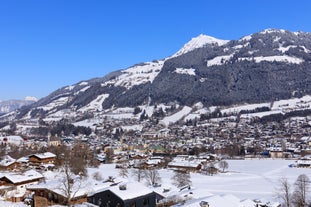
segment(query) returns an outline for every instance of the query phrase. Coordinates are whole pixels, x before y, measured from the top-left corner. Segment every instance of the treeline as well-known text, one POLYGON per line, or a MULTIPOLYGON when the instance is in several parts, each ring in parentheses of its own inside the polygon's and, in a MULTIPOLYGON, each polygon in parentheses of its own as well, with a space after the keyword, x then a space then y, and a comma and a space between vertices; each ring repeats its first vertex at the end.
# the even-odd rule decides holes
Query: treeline
POLYGON ((311 109, 306 109, 302 110, 293 111, 283 114, 280 113, 276 114, 271 114, 266 116, 260 117, 262 118, 257 118, 253 120, 253 123, 262 123, 264 124, 270 122, 280 122, 289 118, 298 116, 299 117, 303 117, 311 115, 311 109))
POLYGON ((62 136, 66 136, 75 135, 75 136, 80 134, 88 136, 89 135, 93 132, 92 131, 90 127, 80 126, 76 126, 72 124, 60 122, 53 126, 47 127, 32 128, 31 130, 31 134, 35 134, 41 136, 47 136, 49 132, 50 132, 52 136, 58 135, 62 136))
POLYGON ((200 115, 200 121, 208 120, 214 118, 221 118, 225 117, 234 116, 241 114, 245 114, 256 113, 270 111, 270 108, 265 106, 263 107, 258 107, 254 109, 248 110, 242 110, 238 113, 234 112, 230 113, 222 113, 220 109, 218 108, 216 108, 213 112, 209 113, 203 114, 200 115))

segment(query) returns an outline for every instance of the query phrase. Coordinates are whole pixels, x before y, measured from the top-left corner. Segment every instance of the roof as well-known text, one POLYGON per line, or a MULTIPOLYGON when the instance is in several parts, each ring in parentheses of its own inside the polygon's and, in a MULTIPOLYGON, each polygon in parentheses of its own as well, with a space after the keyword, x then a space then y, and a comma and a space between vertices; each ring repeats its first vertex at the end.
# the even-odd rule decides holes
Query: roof
POLYGON ((30 170, 21 174, 17 173, 3 173, 1 176, 1 178, 5 178, 4 177, 11 181, 11 182, 15 184, 29 181, 36 180, 44 178, 44 176, 36 171, 34 170, 30 170))
POLYGON ((8 155, 7 155, 5 156, 4 156, 2 160, 0 162, 0 166, 2 166, 7 167, 16 162, 16 159, 13 158, 8 155))
POLYGON ((112 187, 108 189, 117 196, 123 200, 126 200, 135 198, 139 197, 153 193, 153 191, 146 186, 140 183, 136 182, 131 182, 127 183, 122 183, 118 185, 112 187), (120 190, 119 186, 121 185, 126 185, 126 190, 120 190))
POLYGON ((22 143, 23 141, 24 143, 24 139, 20 136, 13 135, 11 136, 4 136, 0 137, 0 142, 4 142, 4 141, 8 143, 18 145, 22 143))
POLYGON ((47 152, 39 154, 34 154, 30 156, 35 156, 41 159, 53 158, 57 156, 56 155, 50 152, 47 152))

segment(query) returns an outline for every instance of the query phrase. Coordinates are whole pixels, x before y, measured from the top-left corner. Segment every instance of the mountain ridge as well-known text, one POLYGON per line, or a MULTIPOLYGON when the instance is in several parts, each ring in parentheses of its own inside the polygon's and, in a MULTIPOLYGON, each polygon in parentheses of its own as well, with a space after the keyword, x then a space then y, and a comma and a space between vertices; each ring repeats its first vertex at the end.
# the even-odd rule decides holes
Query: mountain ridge
POLYGON ((164 59, 138 64, 122 70, 114 71, 103 77, 79 82, 73 85, 60 88, 32 105, 18 112, 15 118, 44 117, 49 116, 63 110, 71 111, 75 113, 96 112, 102 112, 109 109, 124 107, 135 107, 141 105, 157 105, 175 102, 181 105, 191 106, 199 102, 206 106, 226 106, 242 103, 257 103, 303 96, 311 93, 311 51, 311 33, 301 32, 292 32, 284 30, 267 29, 260 32, 242 37, 238 40, 225 41, 203 35, 193 38, 174 54, 164 59), (89 105, 95 107, 88 109, 89 105))

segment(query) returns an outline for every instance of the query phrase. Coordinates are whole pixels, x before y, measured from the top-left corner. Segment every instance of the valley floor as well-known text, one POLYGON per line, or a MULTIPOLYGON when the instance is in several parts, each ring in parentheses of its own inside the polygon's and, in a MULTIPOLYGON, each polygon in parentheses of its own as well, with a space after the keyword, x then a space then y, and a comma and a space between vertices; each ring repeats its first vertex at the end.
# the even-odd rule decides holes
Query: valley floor
MULTIPOLYGON (((161 178, 161 187, 153 188, 153 190, 162 193, 164 189, 169 189, 169 192, 165 196, 176 195, 189 198, 183 206, 198 206, 199 202, 203 200, 211 200, 212 197, 221 196, 226 196, 226 199, 238 200, 241 201, 245 199, 253 200, 257 199, 263 202, 276 202, 280 201, 276 198, 276 194, 280 185, 280 178, 287 178, 292 186, 293 190, 293 185, 299 175, 303 174, 310 175, 311 169, 309 168, 293 168, 288 166, 296 161, 292 160, 276 159, 250 159, 248 160, 227 160, 229 167, 225 173, 219 173, 212 176, 195 173, 191 173, 191 178, 192 184, 190 190, 186 189, 181 191, 172 184, 173 171, 169 169, 163 169, 159 171, 161 178)), ((119 175, 119 170, 115 168, 115 165, 110 164, 108 165, 102 165, 97 169, 88 169, 89 176, 91 176, 96 172, 102 172, 104 177, 119 175)), ((11 203, 0 201, 0 206, 24 207, 25 205, 21 203, 11 203)), ((52 172, 48 172, 44 175, 49 179, 52 179, 56 173, 52 172)), ((131 176, 131 171, 129 171, 128 181, 134 180, 134 176, 131 176)), ((217 207, 217 205, 212 205, 213 207, 217 207)))

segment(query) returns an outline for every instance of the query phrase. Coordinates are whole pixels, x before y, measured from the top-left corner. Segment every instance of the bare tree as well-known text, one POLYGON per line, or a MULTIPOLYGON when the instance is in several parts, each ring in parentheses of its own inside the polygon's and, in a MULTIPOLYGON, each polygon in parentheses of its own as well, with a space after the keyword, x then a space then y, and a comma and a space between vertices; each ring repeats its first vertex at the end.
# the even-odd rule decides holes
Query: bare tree
POLYGON ((155 169, 148 169, 150 170, 145 170, 145 177, 148 182, 152 185, 154 185, 162 180, 161 179, 161 178, 158 171, 155 169))
POLYGON ((300 174, 302 175, 299 175, 295 183, 294 182, 295 188, 295 190, 294 190, 292 202, 293 202, 294 206, 301 207, 305 207, 307 204, 306 198, 310 183, 310 180, 308 176, 304 174, 300 174))
POLYGON ((184 171, 178 170, 180 171, 175 171, 174 176, 172 178, 173 184, 177 186, 178 187, 186 186, 187 185, 191 185, 192 181, 191 183, 191 177, 189 172, 188 171, 184 171))
POLYGON ((128 177, 128 170, 126 166, 124 165, 123 164, 119 171, 119 175, 124 178, 127 177, 128 177))
POLYGON ((106 149, 105 153, 106 151, 106 163, 108 163, 108 164, 113 162, 114 151, 113 148, 109 148, 111 147, 107 148, 106 149))
POLYGON ((144 168, 143 170, 143 166, 141 163, 136 170, 135 168, 132 172, 133 176, 136 177, 137 181, 139 182, 145 177, 144 168))
POLYGON ((213 162, 209 162, 211 163, 205 163, 202 168, 202 172, 203 172, 208 175, 212 176, 217 173, 217 168, 215 168, 215 166, 213 162))
POLYGON ((70 166, 68 162, 65 162, 63 168, 62 167, 63 174, 63 178, 62 178, 60 190, 62 191, 65 198, 66 198, 65 205, 70 206, 70 201, 71 203, 72 198, 74 198, 76 194, 80 189, 81 185, 81 181, 80 177, 77 177, 71 170, 70 166))
POLYGON ((279 182, 280 182, 280 186, 277 190, 277 197, 280 198, 283 202, 282 206, 286 207, 290 207, 291 205, 291 195, 290 191, 291 187, 289 182, 288 179, 283 177, 284 178, 281 178, 279 182))
POLYGON ((221 160, 218 164, 219 168, 221 168, 223 173, 225 172, 225 169, 228 169, 229 165, 227 161, 223 160, 221 160))

